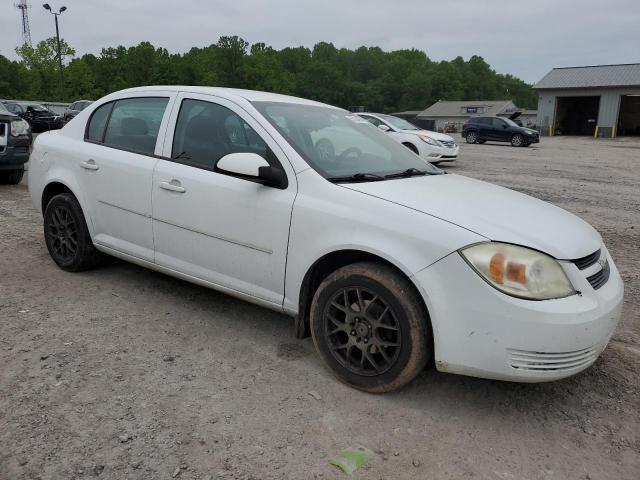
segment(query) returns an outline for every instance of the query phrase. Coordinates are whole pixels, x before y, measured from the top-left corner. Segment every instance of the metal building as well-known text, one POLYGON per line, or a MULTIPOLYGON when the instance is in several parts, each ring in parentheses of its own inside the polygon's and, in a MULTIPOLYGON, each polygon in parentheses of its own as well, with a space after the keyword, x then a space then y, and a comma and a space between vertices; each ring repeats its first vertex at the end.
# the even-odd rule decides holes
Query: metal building
POLYGON ((614 137, 624 135, 640 135, 640 63, 634 64, 606 65, 562 68, 554 68, 533 87, 539 91, 537 125, 543 135, 589 135, 597 137, 614 137))

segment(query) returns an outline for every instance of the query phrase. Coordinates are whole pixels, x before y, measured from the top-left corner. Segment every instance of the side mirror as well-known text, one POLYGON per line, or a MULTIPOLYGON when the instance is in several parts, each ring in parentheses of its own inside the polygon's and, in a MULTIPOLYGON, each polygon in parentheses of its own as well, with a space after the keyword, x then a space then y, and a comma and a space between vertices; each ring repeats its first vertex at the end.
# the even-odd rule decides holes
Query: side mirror
POLYGON ((247 153, 232 153, 224 156, 218 161, 215 169, 223 173, 253 181, 256 181, 265 185, 283 189, 287 187, 286 176, 282 170, 271 166, 268 163, 263 157, 255 153, 245 152, 247 153))
POLYGON ((381 124, 377 127, 381 130, 385 132, 388 132, 392 129, 385 124, 381 124))

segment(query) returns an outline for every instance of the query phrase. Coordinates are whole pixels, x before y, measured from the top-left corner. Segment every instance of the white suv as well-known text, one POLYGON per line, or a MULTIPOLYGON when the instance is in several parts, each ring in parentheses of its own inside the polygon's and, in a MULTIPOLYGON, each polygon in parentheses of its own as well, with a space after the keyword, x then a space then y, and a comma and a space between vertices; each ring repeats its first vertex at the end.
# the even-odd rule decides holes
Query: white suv
POLYGON ((401 118, 390 115, 371 113, 358 113, 358 115, 379 128, 388 134, 395 140, 404 145, 425 160, 433 164, 438 164, 442 162, 451 162, 456 160, 458 156, 459 148, 454 139, 448 135, 422 129, 401 118))
POLYGON ((141 87, 111 94, 84 109, 60 131, 39 135, 30 160, 29 187, 35 207, 44 213, 44 238, 52 259, 64 270, 76 272, 96 266, 105 253, 293 315, 299 338, 311 334, 322 360, 345 383, 372 393, 397 389, 411 380, 432 360, 440 371, 516 381, 546 381, 570 376, 590 366, 605 347, 621 315, 623 283, 600 235, 581 219, 554 206, 510 190, 443 171, 426 162, 363 119, 344 110, 306 100, 261 92, 201 87, 141 87))

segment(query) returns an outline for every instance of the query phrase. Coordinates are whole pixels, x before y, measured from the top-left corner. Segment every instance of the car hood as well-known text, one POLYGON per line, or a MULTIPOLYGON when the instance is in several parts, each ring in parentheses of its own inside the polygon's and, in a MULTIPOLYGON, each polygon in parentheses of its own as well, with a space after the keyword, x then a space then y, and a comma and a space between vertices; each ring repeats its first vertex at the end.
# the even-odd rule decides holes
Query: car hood
POLYGON ((516 244, 540 250, 558 259, 570 260, 586 256, 596 251, 602 245, 602 239, 596 230, 580 218, 556 206, 506 188, 459 175, 447 174, 375 182, 342 184, 347 188, 380 198, 439 218, 481 235, 491 240, 516 244))
POLYGON ((455 140, 452 137, 448 135, 436 132, 425 130, 402 130, 402 133, 418 135, 426 135, 436 140, 453 141, 455 140))

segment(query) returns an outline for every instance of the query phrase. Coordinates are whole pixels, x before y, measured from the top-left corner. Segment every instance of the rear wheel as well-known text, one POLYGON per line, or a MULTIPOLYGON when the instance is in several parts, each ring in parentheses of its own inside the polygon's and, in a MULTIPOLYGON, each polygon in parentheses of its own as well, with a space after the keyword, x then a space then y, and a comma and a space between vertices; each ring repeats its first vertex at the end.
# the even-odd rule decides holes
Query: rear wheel
POLYGON ((520 134, 514 134, 511 138, 511 145, 514 147, 522 147, 524 144, 524 137, 520 134))
POLYGON ((472 144, 477 143, 478 139, 478 136, 476 132, 474 131, 468 131, 466 135, 466 142, 470 144, 472 144))
POLYGON ((0 171, 0 183, 5 184, 16 184, 20 183, 23 177, 24 173, 24 168, 22 165, 20 168, 11 170, 0 171))
POLYGON ((53 197, 46 207, 44 215, 44 229, 46 245, 51 257, 61 269, 72 272, 77 272, 89 269, 95 266, 100 262, 102 255, 93 245, 81 208, 76 198, 71 193, 63 193, 53 197))
POLYGON ((322 360, 342 382, 361 390, 371 392, 384 392, 398 389, 410 382, 423 369, 431 355, 431 331, 427 313, 416 290, 410 282, 391 267, 371 262, 362 262, 343 267, 329 275, 318 288, 314 296, 311 308, 311 327, 313 340, 322 360))

